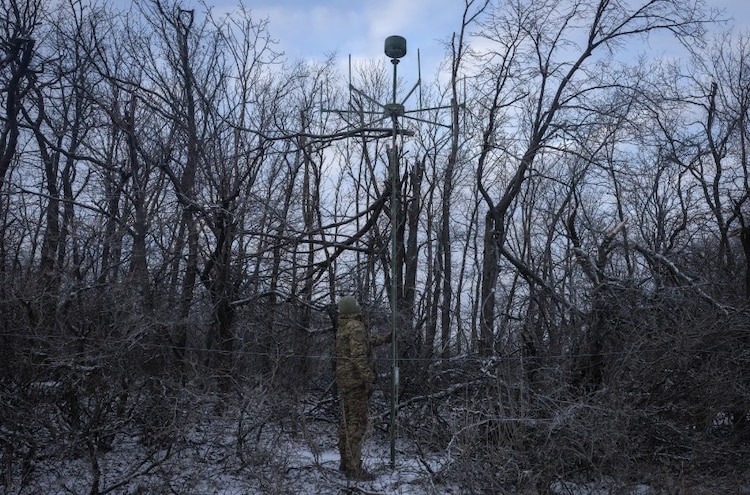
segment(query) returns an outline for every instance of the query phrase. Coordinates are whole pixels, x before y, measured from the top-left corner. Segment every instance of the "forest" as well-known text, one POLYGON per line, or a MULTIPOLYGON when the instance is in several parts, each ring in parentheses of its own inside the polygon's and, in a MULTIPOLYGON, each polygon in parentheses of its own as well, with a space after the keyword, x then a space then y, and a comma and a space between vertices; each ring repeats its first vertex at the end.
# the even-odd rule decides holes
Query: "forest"
POLYGON ((293 61, 278 49, 273 27, 284 20, 256 18, 250 1, 222 14, 207 5, 190 9, 176 0, 137 0, 126 6, 95 0, 0 0, 0 492, 16 494, 277 493, 750 493, 750 33, 732 28, 731 13, 716 11, 704 0, 465 0, 452 32, 434 34, 443 40, 442 62, 407 103, 416 119, 388 117, 381 104, 410 91, 415 75, 404 68, 394 82, 388 57, 345 64, 343 54, 293 61), (336 302, 344 294, 358 298, 374 335, 395 329, 395 345, 374 352, 379 378, 372 398, 368 462, 377 479, 355 484, 337 474, 334 454, 338 408, 332 369, 336 302), (397 365, 395 419, 388 415, 392 376, 397 365), (388 439, 396 439, 396 467, 388 467, 388 439))

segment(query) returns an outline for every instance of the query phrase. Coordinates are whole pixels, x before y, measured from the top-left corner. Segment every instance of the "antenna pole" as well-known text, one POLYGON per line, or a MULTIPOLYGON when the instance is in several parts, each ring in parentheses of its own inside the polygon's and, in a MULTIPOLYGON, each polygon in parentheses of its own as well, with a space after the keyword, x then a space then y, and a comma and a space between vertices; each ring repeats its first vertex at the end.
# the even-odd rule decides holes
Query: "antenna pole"
MULTIPOLYGON (((397 234, 399 226, 398 213, 400 207, 398 194, 400 189, 399 181, 397 137, 398 129, 398 112, 391 110, 392 126, 392 143, 388 154, 391 189, 390 207, 391 211, 391 352, 392 361, 391 365, 390 444, 390 468, 395 469, 395 458, 397 418, 397 408, 399 381, 399 374, 397 344, 398 306, 398 286, 397 282, 398 264, 397 260, 398 246, 398 238, 397 234)), ((396 57, 391 60, 393 67, 393 103, 395 106, 397 95, 397 66, 399 61, 396 57)))
MULTIPOLYGON (((386 137, 390 131, 392 140, 387 150, 390 184, 391 259, 390 274, 391 283, 389 294, 391 309, 391 386, 390 409, 390 467, 395 469, 399 380, 398 337, 398 324, 411 324, 411 315, 400 314, 399 287, 401 282, 399 260, 399 237, 401 213, 400 195, 401 193, 398 143, 397 139, 399 134, 410 136, 415 132, 399 128, 399 118, 405 118, 437 125, 443 124, 407 115, 404 105, 414 92, 419 88, 420 109, 416 112, 423 112, 421 88, 421 63, 418 50, 418 81, 400 104, 397 100, 398 74, 397 69, 399 62, 407 53, 406 38, 395 35, 385 39, 385 55, 390 59, 393 66, 393 77, 391 102, 383 104, 354 87, 352 81, 352 65, 351 54, 349 58, 349 108, 345 111, 335 111, 349 126, 352 122, 344 115, 359 113, 361 127, 351 131, 350 135, 367 136, 369 132, 378 131, 377 138, 386 137), (392 128, 374 129, 365 123, 365 114, 375 114, 375 112, 365 111, 361 108, 355 112, 352 92, 362 99, 382 108, 386 112, 370 123, 372 125, 390 117, 392 128)), ((448 107, 436 107, 430 110, 435 110, 448 107)))
MULTIPOLYGON (((397 67, 399 60, 394 58, 391 61, 393 65, 393 72, 392 95, 392 103, 396 104, 397 102, 396 97, 397 99, 397 67)), ((396 125, 396 121, 394 116, 394 126, 396 125)), ((395 139, 395 132, 394 134, 394 141, 395 139)))

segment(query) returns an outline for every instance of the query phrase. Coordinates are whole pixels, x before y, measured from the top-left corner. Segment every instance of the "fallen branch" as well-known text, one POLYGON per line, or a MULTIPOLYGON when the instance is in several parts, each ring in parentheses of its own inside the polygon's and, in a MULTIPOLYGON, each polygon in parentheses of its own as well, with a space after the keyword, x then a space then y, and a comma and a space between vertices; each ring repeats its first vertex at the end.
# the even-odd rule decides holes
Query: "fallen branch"
POLYGON ((702 298, 724 313, 724 315, 728 315, 730 311, 734 309, 730 306, 725 305, 717 301, 709 295, 700 287, 696 284, 694 279, 680 270, 674 263, 665 256, 647 249, 637 244, 633 247, 639 252, 653 261, 657 261, 667 268, 674 277, 684 282, 702 298))
MULTIPOLYGON (((455 384, 443 390, 430 394, 415 396, 408 399, 397 404, 397 409, 401 409, 418 402, 444 398, 458 391, 466 389, 480 384, 485 382, 485 380, 479 379, 455 384)), ((372 419, 383 420, 390 415, 390 411, 374 416, 372 419)))

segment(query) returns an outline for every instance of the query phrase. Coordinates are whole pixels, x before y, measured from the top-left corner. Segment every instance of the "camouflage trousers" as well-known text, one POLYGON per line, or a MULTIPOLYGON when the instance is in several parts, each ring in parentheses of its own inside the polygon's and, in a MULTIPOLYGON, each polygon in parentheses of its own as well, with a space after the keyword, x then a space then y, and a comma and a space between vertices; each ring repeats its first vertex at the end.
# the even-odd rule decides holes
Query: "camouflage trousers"
POLYGON ((339 448, 341 461, 340 466, 341 471, 352 477, 362 477, 365 473, 362 464, 362 444, 368 424, 368 410, 370 393, 367 387, 363 386, 340 392, 341 414, 339 425, 339 448))

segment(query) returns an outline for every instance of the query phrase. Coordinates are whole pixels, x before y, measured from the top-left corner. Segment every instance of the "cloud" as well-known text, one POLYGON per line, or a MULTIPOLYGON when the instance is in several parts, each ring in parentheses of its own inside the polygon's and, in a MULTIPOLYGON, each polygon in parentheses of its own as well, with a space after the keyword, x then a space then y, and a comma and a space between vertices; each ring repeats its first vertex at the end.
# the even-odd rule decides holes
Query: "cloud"
POLYGON ((332 52, 337 52, 341 58, 351 54, 357 58, 383 57, 383 44, 386 37, 395 34, 406 36, 410 56, 415 54, 417 48, 442 53, 442 47, 434 40, 447 38, 460 21, 460 3, 453 0, 413 0, 407 3, 402 0, 362 1, 329 0, 324 2, 313 2, 298 0, 277 0, 273 2, 267 1, 253 3, 250 7, 255 16, 269 18, 271 35, 280 42, 280 46, 290 58, 310 58, 319 59, 332 52))

